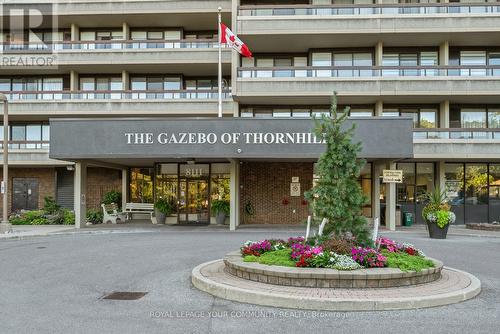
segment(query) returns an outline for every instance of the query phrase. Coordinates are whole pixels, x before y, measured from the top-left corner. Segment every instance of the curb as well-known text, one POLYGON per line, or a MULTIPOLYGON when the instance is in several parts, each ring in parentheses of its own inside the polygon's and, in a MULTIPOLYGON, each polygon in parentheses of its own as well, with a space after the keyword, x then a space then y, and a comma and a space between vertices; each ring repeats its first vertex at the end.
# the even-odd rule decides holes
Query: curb
POLYGON ((276 293, 262 292, 240 288, 236 286, 227 285, 216 282, 202 275, 201 272, 202 268, 223 261, 220 259, 200 264, 192 270, 192 282, 194 286, 200 290, 220 298, 245 303, 267 306, 294 309, 335 311, 370 311, 416 309, 440 306, 452 304, 468 300, 473 298, 479 294, 481 290, 481 284, 478 278, 469 273, 452 268, 444 267, 448 270, 454 271, 466 276, 470 279, 471 283, 464 289, 439 295, 427 296, 408 297, 399 299, 370 299, 364 300, 344 298, 339 298, 334 300, 311 297, 297 297, 276 293))

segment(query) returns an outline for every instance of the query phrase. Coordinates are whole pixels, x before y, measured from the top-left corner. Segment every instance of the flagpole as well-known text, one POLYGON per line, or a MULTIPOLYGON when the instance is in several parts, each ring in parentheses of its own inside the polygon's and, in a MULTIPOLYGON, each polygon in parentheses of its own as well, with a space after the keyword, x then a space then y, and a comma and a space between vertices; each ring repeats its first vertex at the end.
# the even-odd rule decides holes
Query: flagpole
POLYGON ((222 38, 221 23, 221 11, 222 9, 219 5, 218 10, 218 117, 222 117, 222 49, 221 42, 222 38))

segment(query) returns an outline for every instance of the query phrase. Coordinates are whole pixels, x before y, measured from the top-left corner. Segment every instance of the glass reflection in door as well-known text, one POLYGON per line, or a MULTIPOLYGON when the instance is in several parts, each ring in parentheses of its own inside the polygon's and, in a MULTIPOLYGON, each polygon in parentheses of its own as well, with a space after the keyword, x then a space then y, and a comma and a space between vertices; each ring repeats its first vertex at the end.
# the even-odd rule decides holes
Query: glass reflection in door
POLYGON ((179 223, 209 223, 210 218, 209 211, 209 165, 204 165, 195 164, 191 165, 181 165, 180 168, 179 201, 179 223))

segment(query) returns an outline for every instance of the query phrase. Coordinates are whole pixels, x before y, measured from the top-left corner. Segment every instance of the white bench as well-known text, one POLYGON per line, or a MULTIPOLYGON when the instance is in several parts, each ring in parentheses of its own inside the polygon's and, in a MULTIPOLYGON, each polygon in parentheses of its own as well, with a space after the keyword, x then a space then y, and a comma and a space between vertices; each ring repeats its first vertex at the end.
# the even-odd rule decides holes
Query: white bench
POLYGON ((124 223, 126 219, 126 214, 121 212, 118 212, 118 208, 116 204, 114 203, 113 203, 109 205, 102 204, 101 206, 103 211, 103 223, 106 224, 108 223, 117 224, 119 220, 122 223, 124 223))
POLYGON ((152 203, 126 203, 125 209, 124 211, 127 215, 127 219, 130 219, 132 214, 134 213, 141 214, 149 214, 152 221, 153 217, 154 209, 154 204, 152 203))

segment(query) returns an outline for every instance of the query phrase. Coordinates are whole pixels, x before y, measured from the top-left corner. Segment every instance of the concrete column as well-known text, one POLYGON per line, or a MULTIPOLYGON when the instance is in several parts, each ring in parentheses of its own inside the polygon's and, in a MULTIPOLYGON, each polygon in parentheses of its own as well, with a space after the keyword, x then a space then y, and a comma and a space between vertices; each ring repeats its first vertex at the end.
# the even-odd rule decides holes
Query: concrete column
POLYGON ((375 46, 375 66, 382 66, 383 62, 383 44, 380 40, 375 46))
POLYGON ((75 222, 75 228, 81 228, 86 226, 86 203, 87 181, 87 162, 75 162, 74 181, 74 200, 75 222))
MULTIPOLYGON (((386 205, 385 222, 386 228, 392 231, 396 230, 396 183, 385 183, 386 193, 386 205)), ((387 169, 396 169, 396 163, 390 161, 387 165, 387 169)))
POLYGON ((447 100, 440 103, 439 118, 439 127, 442 128, 449 128, 450 126, 449 116, 450 112, 450 102, 451 101, 447 100))
POLYGON ((234 102, 233 105, 233 117, 238 117, 240 116, 239 111, 239 104, 238 102, 234 102))
POLYGON ((439 65, 441 66, 445 66, 449 65, 449 43, 448 41, 444 41, 439 47, 439 65))
POLYGON ((125 209, 126 204, 128 201, 128 169, 122 169, 122 191, 121 189, 122 195, 122 202, 121 207, 122 205, 122 211, 126 210, 125 209))
POLYGON ((73 23, 71 25, 71 41, 75 42, 80 41, 80 31, 79 26, 73 23))
POLYGON ((130 28, 128 24, 129 23, 124 22, 122 26, 123 28, 123 39, 128 41, 129 39, 130 41, 130 28))
POLYGON ((378 100, 377 102, 376 100, 375 109, 375 116, 382 116, 383 110, 383 102, 382 100, 378 100))
POLYGON ((122 73, 122 90, 130 90, 130 76, 128 71, 123 70, 122 73))
POLYGON ((375 161, 371 163, 373 164, 372 186, 372 215, 373 219, 378 218, 380 219, 380 180, 381 164, 375 161))
POLYGON ((70 73, 70 90, 73 91, 79 90, 79 75, 77 71, 71 70, 70 73))
POLYGON ((438 161, 437 164, 437 180, 436 185, 440 187, 441 191, 445 190, 446 186, 445 169, 445 161, 438 161))
POLYGON ((230 230, 232 231, 236 230, 237 226, 239 226, 239 217, 240 203, 239 196, 240 198, 239 183, 239 172, 240 164, 238 160, 232 158, 231 162, 230 175, 230 230))

